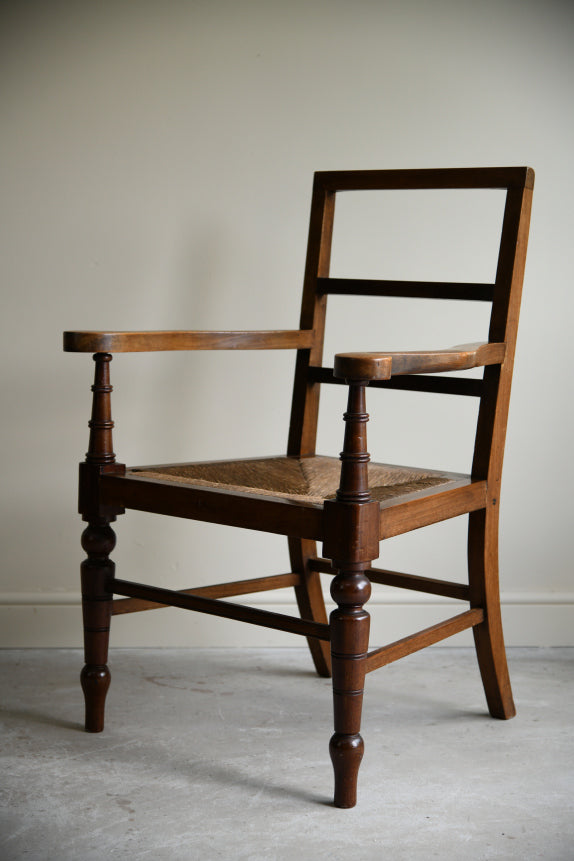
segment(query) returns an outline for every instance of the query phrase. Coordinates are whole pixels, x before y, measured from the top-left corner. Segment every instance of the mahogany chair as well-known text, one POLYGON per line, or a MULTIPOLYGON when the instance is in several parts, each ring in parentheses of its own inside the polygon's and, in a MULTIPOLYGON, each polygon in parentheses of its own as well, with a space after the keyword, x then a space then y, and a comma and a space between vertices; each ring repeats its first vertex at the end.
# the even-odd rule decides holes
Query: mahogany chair
POLYGON ((509 168, 323 172, 315 173, 300 325, 299 330, 214 332, 194 331, 126 332, 73 331, 64 334, 64 350, 95 353, 95 378, 88 454, 80 467, 79 511, 87 524, 81 540, 87 556, 81 567, 86 661, 81 675, 86 707, 86 731, 103 730, 105 697, 111 680, 107 664, 110 616, 169 605, 306 636, 318 674, 333 677, 334 732, 329 745, 335 773, 335 806, 354 807, 358 771, 363 752, 360 724, 365 674, 463 630, 472 628, 489 711, 493 717, 508 719, 515 714, 501 626, 497 558, 498 509, 505 434, 534 178, 531 168, 509 168), (287 456, 245 460, 130 468, 116 462, 112 444, 110 365, 113 352, 210 349, 296 349, 296 365, 287 456), (494 284, 356 280, 328 277, 336 193, 350 190, 451 189, 505 188, 506 197, 496 275, 494 284), (292 572, 225 584, 175 591, 116 578, 110 555, 116 542, 110 523, 127 508, 287 535, 292 572), (337 354, 332 368, 323 366, 322 352, 328 294, 445 298, 492 303, 488 342, 433 351, 337 354), (471 475, 368 463, 365 396, 367 386, 477 397, 480 401, 471 475), (384 539, 468 513, 468 583, 456 583, 370 567, 384 539), (369 651, 369 615, 365 608, 373 582, 464 600, 469 608, 452 618, 386 646, 369 651), (339 459, 315 454, 320 386, 335 383, 349 386, 343 450, 339 459), (220 599, 293 585, 301 618, 249 607, 220 599), (330 592, 337 607, 327 620, 319 573, 334 574, 330 592), (484 367, 482 378, 440 376, 440 372, 484 367))

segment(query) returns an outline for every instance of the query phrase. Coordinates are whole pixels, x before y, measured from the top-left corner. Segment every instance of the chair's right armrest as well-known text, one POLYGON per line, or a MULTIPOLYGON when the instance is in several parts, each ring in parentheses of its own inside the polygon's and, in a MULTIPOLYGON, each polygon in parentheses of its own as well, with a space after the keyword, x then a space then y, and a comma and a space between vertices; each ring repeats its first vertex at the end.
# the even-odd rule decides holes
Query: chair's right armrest
POLYGON ((68 331, 64 332, 63 351, 98 353, 191 350, 270 349, 302 349, 311 348, 314 334, 312 330, 217 331, 68 331))
POLYGON ((335 355, 334 376, 350 380, 387 380, 394 376, 462 370, 493 364, 500 364, 504 359, 506 348, 505 343, 474 343, 440 350, 403 352, 369 353, 345 353, 335 355))

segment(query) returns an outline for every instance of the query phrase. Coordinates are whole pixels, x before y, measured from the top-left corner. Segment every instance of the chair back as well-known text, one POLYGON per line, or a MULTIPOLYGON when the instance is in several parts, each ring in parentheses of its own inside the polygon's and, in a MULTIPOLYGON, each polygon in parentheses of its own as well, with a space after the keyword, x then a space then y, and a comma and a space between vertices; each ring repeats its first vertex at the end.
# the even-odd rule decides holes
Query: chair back
POLYGON ((471 476, 497 484, 500 479, 528 235, 534 172, 528 167, 503 168, 440 169, 316 172, 314 179, 300 325, 301 329, 314 330, 311 348, 298 349, 287 454, 295 456, 315 455, 320 384, 341 384, 330 367, 323 366, 323 349, 328 295, 407 297, 491 302, 488 342, 506 344, 503 364, 486 366, 482 379, 424 374, 394 377, 390 380, 372 382, 371 387, 401 389, 479 397, 480 403, 471 476), (424 189, 504 189, 506 194, 496 273, 494 283, 475 283, 331 278, 329 274, 336 196, 339 192, 375 190, 420 190, 424 189))

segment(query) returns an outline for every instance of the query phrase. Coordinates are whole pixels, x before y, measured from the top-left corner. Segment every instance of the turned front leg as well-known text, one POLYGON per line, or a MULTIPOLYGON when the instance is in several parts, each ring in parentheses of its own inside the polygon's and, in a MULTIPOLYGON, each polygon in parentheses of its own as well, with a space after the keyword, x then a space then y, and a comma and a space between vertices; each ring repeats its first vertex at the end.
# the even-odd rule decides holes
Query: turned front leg
POLYGON ((82 535, 82 545, 88 556, 81 566, 82 604, 83 611, 85 664, 80 677, 85 700, 85 729, 89 732, 101 732, 104 727, 105 701, 111 678, 107 664, 112 600, 109 584, 114 576, 115 565, 108 557, 115 545, 115 534, 108 522, 89 523, 82 535))
POLYGON ((109 636, 113 594, 112 589, 115 567, 109 556, 115 547, 116 537, 110 524, 123 509, 107 506, 100 497, 100 478, 106 473, 123 471, 124 467, 116 464, 112 441, 111 394, 109 367, 112 355, 98 352, 94 357, 95 369, 89 446, 85 462, 80 465, 80 512, 88 524, 82 535, 82 546, 87 555, 81 566, 81 579, 84 634, 85 665, 81 673, 81 683, 85 700, 85 729, 90 732, 103 731, 105 700, 110 683, 110 673, 107 665, 109 636))
POLYGON ((379 504, 370 497, 367 471, 369 459, 366 442, 366 425, 368 418, 365 407, 365 383, 353 380, 349 389, 348 408, 344 416, 346 427, 341 462, 340 484, 334 500, 326 500, 324 507, 325 538, 323 552, 330 559, 337 574, 332 583, 331 594, 338 606, 330 615, 331 649, 334 707, 334 733, 330 742, 330 752, 335 774, 335 806, 345 808, 353 807, 356 803, 357 778, 364 747, 360 731, 366 656, 368 648, 370 618, 363 606, 370 596, 371 584, 365 573, 373 559, 378 558, 379 518, 379 504))
POLYGON ((335 783, 334 803, 336 807, 347 808, 355 806, 358 773, 363 754, 364 745, 360 730, 365 672, 365 659, 368 647, 370 616, 362 606, 369 598, 371 590, 370 581, 363 573, 351 570, 341 570, 331 583, 331 594, 338 606, 330 615, 334 718, 334 733, 330 741, 329 749, 334 769, 335 783))

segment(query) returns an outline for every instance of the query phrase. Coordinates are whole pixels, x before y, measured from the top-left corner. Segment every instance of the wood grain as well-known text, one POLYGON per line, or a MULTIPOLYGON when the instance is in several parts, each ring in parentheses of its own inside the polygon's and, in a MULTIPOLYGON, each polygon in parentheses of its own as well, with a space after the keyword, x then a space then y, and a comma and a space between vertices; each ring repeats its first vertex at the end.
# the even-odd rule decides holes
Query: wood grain
POLYGON ((366 659, 366 672, 370 672, 451 636, 483 622, 484 618, 484 610, 476 608, 465 612, 381 648, 369 652, 366 659))
POLYGON ((499 364, 504 360, 506 347, 504 343, 478 343, 437 350, 377 353, 340 353, 335 356, 333 376, 350 380, 386 380, 394 376, 464 370, 492 364, 499 364))
MULTIPOLYGON (((176 590, 181 594, 189 594, 216 599, 261 592, 289 587, 299 586, 300 576, 294 572, 264 577, 191 588, 180 590, 176 590)), ((112 615, 122 615, 126 613, 144 611, 163 608, 165 604, 137 598, 127 598, 123 599, 114 599, 112 607, 112 615)))
POLYGON ((323 513, 321 505, 309 503, 295 504, 288 500, 251 493, 204 487, 194 487, 173 482, 139 477, 129 472, 124 475, 102 475, 101 480, 102 500, 111 505, 138 510, 286 535, 294 535, 313 540, 323 540, 323 513))
POLYGON ((469 478, 460 480, 456 486, 450 485, 441 491, 440 486, 427 489, 403 496, 398 500, 384 501, 380 503, 380 540, 388 538, 485 507, 487 495, 487 482, 473 480, 469 478))
POLYGON ((294 349, 308 348, 313 344, 314 332, 306 330, 220 331, 70 331, 64 332, 64 351, 73 352, 135 352, 158 351, 294 349))
POLYGON ((113 582, 114 593, 181 608, 241 621, 256 625, 326 640, 330 639, 329 626, 307 621, 298 618, 201 596, 123 580, 115 578, 113 582))

